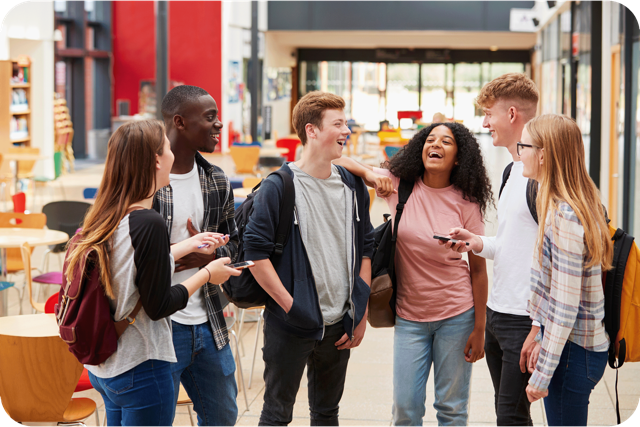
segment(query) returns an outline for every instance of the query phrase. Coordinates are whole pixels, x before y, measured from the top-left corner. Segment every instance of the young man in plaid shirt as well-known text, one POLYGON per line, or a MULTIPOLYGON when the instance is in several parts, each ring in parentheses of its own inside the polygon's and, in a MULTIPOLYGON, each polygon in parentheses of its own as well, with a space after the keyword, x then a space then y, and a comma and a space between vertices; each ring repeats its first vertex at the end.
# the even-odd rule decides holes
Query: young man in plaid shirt
MULTIPOLYGON (((205 231, 219 233, 226 244, 216 250, 215 257, 230 257, 233 263, 237 255, 238 235, 234 218, 234 197, 229 181, 222 169, 207 162, 198 152, 212 152, 219 141, 222 125, 215 100, 204 90, 199 87, 184 85, 173 89, 163 98, 162 111, 167 135, 175 157, 170 176, 170 185, 159 190, 154 201, 154 207, 165 219, 172 243, 178 242, 196 233, 205 231)), ((234 425, 237 417, 235 370, 235 363, 230 347, 217 284, 207 283, 197 292, 192 295, 186 308, 172 315, 173 342, 178 362, 172 365, 176 403, 181 382, 194 405, 199 425, 234 425)), ((172 284, 179 284, 212 260, 210 255, 191 254, 175 261, 176 266, 172 284)))

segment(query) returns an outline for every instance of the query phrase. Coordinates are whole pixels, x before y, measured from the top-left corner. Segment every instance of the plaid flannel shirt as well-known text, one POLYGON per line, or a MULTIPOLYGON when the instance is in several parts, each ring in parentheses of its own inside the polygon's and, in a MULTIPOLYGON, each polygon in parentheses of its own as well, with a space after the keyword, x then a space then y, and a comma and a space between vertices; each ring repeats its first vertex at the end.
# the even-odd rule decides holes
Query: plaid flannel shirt
POLYGON ((609 350, 609 339, 604 327, 604 298, 600 264, 587 268, 588 255, 584 239, 584 229, 577 216, 567 202, 560 202, 557 209, 549 215, 546 222, 541 264, 538 258, 538 250, 534 252, 531 280, 531 295, 528 307, 531 319, 538 321, 544 328, 544 334, 538 334, 536 341, 541 342, 541 348, 536 368, 529 381, 530 385, 539 390, 546 391, 558 364, 567 340, 573 342, 589 351, 601 352, 609 350))
MULTIPOLYGON (((200 154, 196 153, 195 159, 197 164, 204 205, 203 231, 214 232, 230 235, 228 244, 216 250, 216 258, 223 257, 229 257, 233 263, 236 259, 239 239, 234 217, 234 199, 233 192, 228 179, 222 169, 206 161, 200 154)), ((216 284, 206 283, 203 287, 208 318, 211 325, 216 346, 220 351, 229 341, 228 333, 222 310, 218 287, 216 284)), ((164 218, 170 236, 172 228, 173 204, 173 194, 170 184, 156 192, 153 206, 164 218)))

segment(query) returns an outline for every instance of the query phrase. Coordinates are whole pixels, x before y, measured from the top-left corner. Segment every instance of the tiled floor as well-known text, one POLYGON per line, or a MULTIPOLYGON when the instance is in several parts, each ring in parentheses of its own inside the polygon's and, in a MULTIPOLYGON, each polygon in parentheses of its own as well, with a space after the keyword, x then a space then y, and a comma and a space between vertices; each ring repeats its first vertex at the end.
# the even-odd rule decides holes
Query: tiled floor
MULTIPOLYGON (((391 425, 392 379, 392 351, 393 329, 368 329, 361 346, 352 351, 340 411, 340 421, 342 425, 391 425)), ((35 211, 45 202, 62 199, 62 187, 67 200, 82 200, 82 188, 98 186, 104 167, 100 165, 79 162, 80 168, 76 173, 62 177, 58 183, 50 184, 47 189, 40 190, 35 211)), ((469 421, 470 425, 495 425, 493 389, 485 360, 474 363, 472 376, 469 421)), ((607 368, 605 375, 592 393, 588 425, 615 425, 615 371, 607 368)), ((238 395, 239 425, 257 425, 263 401, 264 383, 262 378, 263 364, 260 351, 262 336, 260 332, 254 375, 251 389, 246 389, 249 406, 247 410, 242 392, 238 395)), ((640 364, 626 364, 620 369, 618 386, 621 412, 623 421, 629 418, 637 408, 640 397, 640 364)), ((490 142, 485 138, 480 140, 495 189, 499 184, 502 168, 508 161, 505 150, 493 148, 490 142)), ((241 360, 246 384, 250 371, 257 322, 246 323, 241 339, 241 360)), ((299 390, 294 411, 293 425, 309 425, 308 401, 305 376, 299 390)), ((427 385, 426 414, 423 422, 429 426, 437 424, 433 402, 433 382, 431 378, 427 385)), ((384 201, 376 198, 371 214, 374 226, 382 222, 382 214, 389 211, 384 201)), ((211 156, 210 160, 224 169, 231 176, 234 172, 233 163, 229 156, 211 156)), ((535 425, 546 425, 543 406, 540 401, 532 405, 532 416, 535 425)), ((102 398, 93 390, 76 394, 76 396, 93 398, 98 405, 100 420, 104 415, 102 398)), ((187 407, 179 407, 174 425, 190 425, 187 407)), ((496 226, 495 213, 490 213, 486 233, 494 236, 496 226)), ((19 308, 15 292, 10 292, 10 314, 17 314, 19 308)), ((32 258, 38 267, 42 257, 43 249, 37 247, 32 258)), ((96 424, 93 416, 86 420, 87 425, 96 424)), ((29 303, 25 302, 22 309, 30 313, 29 303)), ((488 262, 490 284, 492 263, 488 262)), ((58 267, 54 257, 51 268, 58 267)))

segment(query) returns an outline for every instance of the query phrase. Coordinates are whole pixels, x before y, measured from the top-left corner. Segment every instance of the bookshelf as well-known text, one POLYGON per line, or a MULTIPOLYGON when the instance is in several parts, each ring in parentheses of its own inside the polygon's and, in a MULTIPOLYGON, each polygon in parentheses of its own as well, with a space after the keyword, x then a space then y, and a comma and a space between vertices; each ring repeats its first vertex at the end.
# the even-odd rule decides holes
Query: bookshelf
MULTIPOLYGON (((8 153, 10 147, 31 147, 31 62, 28 57, 24 56, 13 60, 0 61, 0 117, 0 153, 8 153)), ((2 162, 0 169, 0 175, 6 175, 10 172, 8 162, 2 162)))

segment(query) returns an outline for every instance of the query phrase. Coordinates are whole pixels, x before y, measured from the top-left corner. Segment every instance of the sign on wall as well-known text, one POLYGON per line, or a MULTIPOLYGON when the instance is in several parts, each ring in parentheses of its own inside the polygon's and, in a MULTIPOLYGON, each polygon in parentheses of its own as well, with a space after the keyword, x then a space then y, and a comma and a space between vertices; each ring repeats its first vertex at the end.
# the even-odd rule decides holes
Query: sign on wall
POLYGON ((242 78, 240 65, 238 61, 229 61, 228 99, 228 103, 238 103, 242 98, 242 78))

